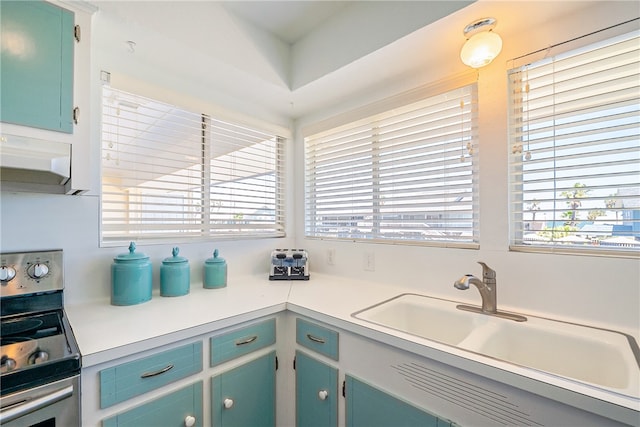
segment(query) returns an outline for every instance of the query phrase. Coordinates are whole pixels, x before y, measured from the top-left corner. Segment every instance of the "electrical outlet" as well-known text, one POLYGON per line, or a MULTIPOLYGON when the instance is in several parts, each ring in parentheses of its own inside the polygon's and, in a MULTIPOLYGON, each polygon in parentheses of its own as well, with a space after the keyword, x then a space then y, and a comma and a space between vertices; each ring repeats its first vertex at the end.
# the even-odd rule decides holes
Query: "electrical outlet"
POLYGON ((335 249, 331 248, 332 249, 328 249, 326 253, 326 261, 327 265, 334 265, 335 261, 335 249))
POLYGON ((364 253, 364 259, 363 261, 364 263, 363 267, 365 271, 375 271, 375 261, 374 252, 370 252, 368 251, 364 253))

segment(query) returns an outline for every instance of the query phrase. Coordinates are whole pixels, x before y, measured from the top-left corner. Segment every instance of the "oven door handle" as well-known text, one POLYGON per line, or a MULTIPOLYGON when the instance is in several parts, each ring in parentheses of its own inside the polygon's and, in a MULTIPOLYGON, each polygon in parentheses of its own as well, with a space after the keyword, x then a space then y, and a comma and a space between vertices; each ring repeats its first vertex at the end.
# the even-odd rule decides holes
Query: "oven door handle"
POLYGON ((74 391, 73 385, 68 386, 39 398, 28 400, 24 403, 9 408, 0 412, 0 424, 4 424, 23 416, 34 412, 38 410, 72 396, 74 391))

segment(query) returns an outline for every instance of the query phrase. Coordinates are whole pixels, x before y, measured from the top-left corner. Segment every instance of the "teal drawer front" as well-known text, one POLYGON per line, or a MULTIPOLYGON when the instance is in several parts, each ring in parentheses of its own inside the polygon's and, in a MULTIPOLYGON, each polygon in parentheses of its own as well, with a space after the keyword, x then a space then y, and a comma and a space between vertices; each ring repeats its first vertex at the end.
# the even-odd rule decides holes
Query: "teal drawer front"
POLYGON ((298 318, 296 321, 296 342, 301 345, 317 352, 338 361, 339 356, 338 347, 338 332, 325 328, 298 318))
POLYGON ((300 351, 296 352, 296 427, 334 427, 338 425, 338 370, 311 357, 300 351))
POLYGON ((276 343, 275 319, 270 319, 265 321, 236 330, 210 339, 210 365, 215 366, 224 362, 276 343))
POLYGON ((140 359, 100 371, 100 402, 101 408, 105 408, 133 397, 158 388, 179 379, 187 377, 202 370, 202 342, 197 342, 140 359))
POLYGON ((193 427, 203 427, 202 419, 203 417, 203 383, 202 381, 164 396, 102 421, 102 427, 145 427, 168 426, 184 426, 188 420, 192 417, 194 422, 193 427))

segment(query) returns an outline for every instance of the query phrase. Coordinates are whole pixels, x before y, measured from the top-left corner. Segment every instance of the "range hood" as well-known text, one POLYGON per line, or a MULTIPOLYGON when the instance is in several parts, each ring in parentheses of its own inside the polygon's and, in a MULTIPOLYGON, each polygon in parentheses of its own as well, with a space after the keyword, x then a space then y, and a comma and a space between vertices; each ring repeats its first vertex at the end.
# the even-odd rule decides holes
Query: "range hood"
POLYGON ((49 141, 4 134, 0 138, 0 190, 5 191, 23 191, 44 193, 65 194, 65 186, 69 181, 71 174, 71 145, 63 142, 49 141))

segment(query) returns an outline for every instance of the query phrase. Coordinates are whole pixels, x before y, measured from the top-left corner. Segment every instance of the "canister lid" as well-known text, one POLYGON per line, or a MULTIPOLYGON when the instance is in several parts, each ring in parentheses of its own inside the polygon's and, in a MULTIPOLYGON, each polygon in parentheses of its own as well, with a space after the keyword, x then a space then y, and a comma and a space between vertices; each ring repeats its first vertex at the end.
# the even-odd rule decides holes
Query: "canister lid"
POLYGON ((222 258, 218 256, 220 254, 219 253, 218 249, 215 249, 213 253, 213 257, 206 260, 205 263, 209 264, 218 263, 225 263, 226 261, 222 258))
POLYGON ((172 257, 168 257, 163 260, 163 263, 184 263, 188 262, 187 258, 179 256, 178 257, 179 252, 179 248, 175 246, 172 250, 172 257))
POLYGON ((143 253, 135 253, 136 246, 134 242, 130 242, 129 248, 129 253, 120 254, 113 259, 119 261, 130 261, 148 259, 149 257, 143 253))

